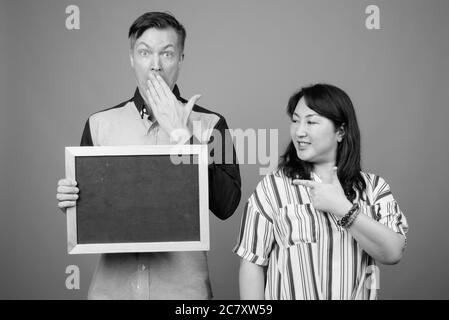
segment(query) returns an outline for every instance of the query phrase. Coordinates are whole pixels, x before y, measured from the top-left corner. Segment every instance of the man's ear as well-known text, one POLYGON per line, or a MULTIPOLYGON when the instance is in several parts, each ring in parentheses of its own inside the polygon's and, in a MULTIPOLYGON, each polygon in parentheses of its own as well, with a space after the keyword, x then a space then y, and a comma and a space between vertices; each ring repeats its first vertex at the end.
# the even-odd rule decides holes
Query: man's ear
POLYGON ((134 64, 133 51, 134 50, 130 49, 129 52, 130 63, 132 68, 134 68, 134 64))
POLYGON ((185 55, 183 54, 185 53, 181 53, 180 60, 179 58, 178 65, 180 66, 184 60, 185 55))

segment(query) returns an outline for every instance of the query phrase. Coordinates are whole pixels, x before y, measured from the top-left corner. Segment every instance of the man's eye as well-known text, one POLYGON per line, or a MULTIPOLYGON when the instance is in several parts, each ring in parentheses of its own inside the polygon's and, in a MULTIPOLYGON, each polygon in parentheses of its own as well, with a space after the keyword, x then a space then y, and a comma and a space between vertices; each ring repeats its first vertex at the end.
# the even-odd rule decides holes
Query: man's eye
POLYGON ((171 56, 172 58, 173 54, 172 52, 163 52, 163 56, 166 57, 170 58, 171 56))
POLYGON ((139 54, 144 57, 147 56, 148 56, 149 53, 148 50, 141 50, 140 49, 139 54))
POLYGON ((318 122, 308 121, 307 124, 312 125, 312 124, 316 124, 318 122))

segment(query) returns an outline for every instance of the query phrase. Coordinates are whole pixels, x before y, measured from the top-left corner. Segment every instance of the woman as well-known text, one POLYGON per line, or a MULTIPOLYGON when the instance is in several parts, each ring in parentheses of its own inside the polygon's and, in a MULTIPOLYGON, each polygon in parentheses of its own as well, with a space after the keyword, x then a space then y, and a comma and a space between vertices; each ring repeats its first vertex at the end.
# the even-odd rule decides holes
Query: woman
POLYGON ((318 84, 302 89, 291 97, 286 110, 291 119, 291 141, 277 170, 264 178, 248 200, 242 219, 239 241, 233 251, 242 258, 239 278, 241 299, 376 299, 379 287, 377 261, 384 264, 394 264, 400 261, 406 245, 407 222, 384 179, 373 174, 362 172, 360 164, 360 134, 352 102, 345 92, 333 85, 318 84))

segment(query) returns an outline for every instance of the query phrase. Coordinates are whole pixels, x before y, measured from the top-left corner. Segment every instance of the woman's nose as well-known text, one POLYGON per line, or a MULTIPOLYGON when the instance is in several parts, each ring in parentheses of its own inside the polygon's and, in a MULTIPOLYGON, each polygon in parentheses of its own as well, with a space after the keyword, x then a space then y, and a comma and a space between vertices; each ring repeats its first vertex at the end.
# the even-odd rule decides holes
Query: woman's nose
POLYGON ((298 124, 297 128, 296 126, 295 135, 298 137, 304 137, 308 134, 307 133, 303 125, 299 124, 298 124))

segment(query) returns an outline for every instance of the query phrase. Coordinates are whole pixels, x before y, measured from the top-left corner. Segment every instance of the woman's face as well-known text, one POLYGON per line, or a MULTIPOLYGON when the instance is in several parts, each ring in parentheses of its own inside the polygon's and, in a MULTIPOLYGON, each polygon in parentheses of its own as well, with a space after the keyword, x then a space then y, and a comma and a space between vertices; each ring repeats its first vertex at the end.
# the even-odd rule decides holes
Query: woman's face
POLYGON ((332 121, 318 114, 306 105, 304 98, 300 98, 292 117, 292 121, 290 130, 292 141, 296 149, 297 155, 301 160, 314 164, 331 163, 335 164, 337 152, 337 145, 342 139, 342 134, 339 130, 337 131, 332 121))

